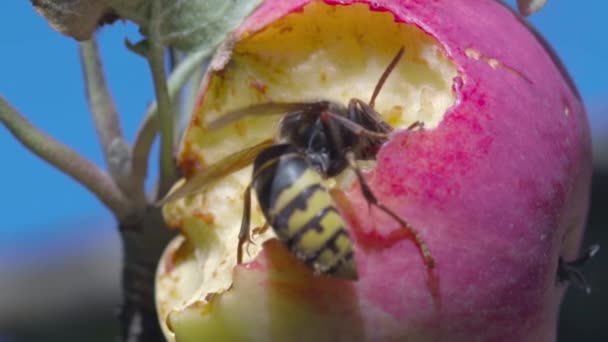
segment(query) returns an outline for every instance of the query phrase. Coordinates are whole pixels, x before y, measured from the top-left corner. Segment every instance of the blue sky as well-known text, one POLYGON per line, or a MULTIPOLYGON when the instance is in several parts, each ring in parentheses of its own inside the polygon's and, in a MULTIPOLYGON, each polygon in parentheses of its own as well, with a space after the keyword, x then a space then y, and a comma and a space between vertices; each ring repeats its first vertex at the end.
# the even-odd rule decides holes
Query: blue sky
MULTIPOLYGON (((0 8, 3 18, 0 22, 0 92, 35 124, 99 165, 103 165, 102 156, 86 105, 76 42, 53 31, 33 9, 28 1, 1 1, 0 8)), ((84 188, 38 159, 13 140, 7 130, 0 126, 0 155, 4 160, 0 173, 0 185, 3 191, 0 197, 0 249, 5 241, 17 249, 20 242, 51 239, 57 241, 68 238, 76 232, 84 232, 90 223, 102 221, 110 222, 104 235, 113 230, 109 212, 84 188)), ((549 0, 547 7, 530 20, 555 48, 570 71, 590 110, 592 126, 603 127, 603 134, 608 134, 608 113, 596 109, 601 107, 603 96, 608 96, 608 43, 606 39, 605 13, 608 9, 608 2, 599 0, 581 1, 569 1, 549 0)), ((126 36, 136 40, 138 36, 135 26, 119 22, 102 30, 99 35, 103 61, 117 106, 122 116, 124 132, 131 141, 147 105, 152 99, 151 79, 144 59, 127 51, 122 44, 126 36)))

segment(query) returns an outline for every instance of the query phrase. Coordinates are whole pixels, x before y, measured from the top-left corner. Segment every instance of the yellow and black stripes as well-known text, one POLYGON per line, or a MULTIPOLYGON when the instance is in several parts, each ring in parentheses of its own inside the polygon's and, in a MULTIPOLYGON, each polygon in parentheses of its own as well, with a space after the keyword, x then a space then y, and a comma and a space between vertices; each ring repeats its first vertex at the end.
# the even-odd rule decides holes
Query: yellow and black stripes
POLYGON ((284 242, 293 254, 321 273, 343 278, 353 279, 357 277, 353 256, 353 245, 341 216, 336 209, 329 193, 322 183, 324 179, 310 164, 304 155, 287 151, 279 145, 276 150, 263 154, 256 160, 254 172, 255 178, 253 183, 264 215, 275 231, 280 240, 284 242))

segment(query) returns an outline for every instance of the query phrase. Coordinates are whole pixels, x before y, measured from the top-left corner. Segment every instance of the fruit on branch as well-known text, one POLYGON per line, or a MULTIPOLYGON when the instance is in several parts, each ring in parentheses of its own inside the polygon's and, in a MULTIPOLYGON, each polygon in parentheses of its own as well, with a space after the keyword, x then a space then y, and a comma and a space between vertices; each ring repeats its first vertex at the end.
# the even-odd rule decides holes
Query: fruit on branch
MULTIPOLYGON (((274 135, 281 115, 250 117, 211 132, 205 124, 228 112, 258 103, 331 100, 346 104, 350 98, 369 99, 380 75, 401 45, 406 51, 379 94, 375 107, 396 130, 378 152, 374 163, 365 163, 365 177, 376 197, 419 232, 436 261, 435 269, 427 270, 414 243, 395 220, 368 204, 351 173, 327 181, 353 240, 359 280, 347 281, 316 275, 273 237, 272 229, 253 236, 241 265, 235 266, 244 190, 251 180, 251 167, 224 176, 201 193, 169 203, 163 208, 166 221, 183 232, 167 249, 159 265, 157 277, 157 306, 167 337, 178 341, 221 340, 351 340, 384 341, 555 340, 557 315, 564 288, 556 279, 559 256, 569 260, 576 256, 586 218, 591 172, 589 130, 584 108, 574 86, 556 58, 520 18, 502 4, 493 0, 416 1, 412 0, 356 1, 267 0, 245 21, 215 58, 202 85, 199 104, 182 143, 178 162, 189 179, 217 161, 274 135), (418 120, 425 124, 422 130, 404 129, 418 120)), ((254 202, 252 225, 261 227, 265 220, 254 202)))

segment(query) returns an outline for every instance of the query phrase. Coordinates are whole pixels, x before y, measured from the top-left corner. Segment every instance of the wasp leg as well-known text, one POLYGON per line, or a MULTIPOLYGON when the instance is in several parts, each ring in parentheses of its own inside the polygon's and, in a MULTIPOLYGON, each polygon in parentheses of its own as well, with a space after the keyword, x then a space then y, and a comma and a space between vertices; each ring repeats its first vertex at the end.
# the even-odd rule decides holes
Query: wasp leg
POLYGON ((251 183, 246 189, 244 193, 244 205, 243 214, 240 231, 238 237, 237 262, 237 264, 241 264, 243 260, 243 254, 244 244, 247 242, 251 242, 250 235, 250 228, 251 206, 251 183))
MULTIPOLYGON (((261 166, 254 170, 251 182, 244 191, 244 205, 242 221, 238 239, 237 260, 237 264, 242 263, 243 257, 244 244, 247 242, 252 243, 250 236, 251 201, 251 189, 255 180, 262 171, 278 162, 280 158, 274 158, 263 163, 261 166)), ((285 145, 275 145, 269 148, 280 149, 285 147, 285 145)), ((266 222, 265 227, 269 224, 266 222)))
POLYGON ((425 263, 429 269, 434 268, 435 262, 426 244, 415 229, 391 210, 378 201, 366 181, 356 163, 354 156, 351 152, 347 152, 346 157, 349 163, 350 168, 354 170, 361 188, 362 194, 368 203, 375 206, 390 216, 401 224, 402 228, 406 229, 408 233, 412 236, 415 242, 422 254, 425 263))
POLYGON ((270 227, 269 223, 267 222, 266 221, 262 227, 257 227, 252 230, 252 236, 254 235, 259 236, 265 233, 270 227))
POLYGON ((572 282, 577 287, 589 294, 591 293, 591 288, 584 276, 581 269, 599 250, 599 245, 596 244, 591 246, 583 256, 572 261, 564 261, 562 257, 559 258, 558 263, 557 278, 558 282, 572 282))
POLYGON ((358 122, 363 119, 366 119, 373 122, 376 126, 379 132, 385 133, 389 133, 393 131, 393 127, 388 124, 381 115, 366 103, 360 99, 354 98, 349 101, 348 108, 348 113, 350 121, 358 122), (359 115, 364 116, 360 119, 359 115))
POLYGON ((366 128, 353 121, 352 121, 347 118, 331 112, 327 111, 323 112, 323 114, 328 116, 337 121, 341 125, 345 128, 349 130, 357 135, 359 135, 370 138, 377 139, 386 140, 390 137, 390 133, 378 132, 373 131, 366 128))
POLYGON ((419 129, 423 129, 424 127, 424 122, 420 121, 416 121, 410 125, 405 129, 408 130, 412 130, 417 128, 419 129))
MULTIPOLYGON (((350 100, 348 110, 349 108, 349 115, 351 118, 355 117, 355 113, 358 105, 360 109, 359 113, 364 114, 366 118, 374 122, 383 132, 387 133, 393 130, 391 126, 374 110, 371 108, 360 99, 354 98, 350 100)), ((418 120, 409 125, 406 130, 420 129, 424 129, 424 122, 418 120)))
POLYGON ((254 228, 255 229, 250 230, 250 234, 244 233, 242 243, 239 234, 239 249, 237 252, 237 261, 239 264, 242 263, 242 255, 244 254, 243 250, 245 250, 249 255, 249 251, 248 247, 252 245, 257 245, 252 239, 266 232, 271 226, 266 222, 263 226, 254 228), (245 243, 248 243, 247 247, 244 246, 245 243), (240 257, 239 255, 240 252, 240 257))

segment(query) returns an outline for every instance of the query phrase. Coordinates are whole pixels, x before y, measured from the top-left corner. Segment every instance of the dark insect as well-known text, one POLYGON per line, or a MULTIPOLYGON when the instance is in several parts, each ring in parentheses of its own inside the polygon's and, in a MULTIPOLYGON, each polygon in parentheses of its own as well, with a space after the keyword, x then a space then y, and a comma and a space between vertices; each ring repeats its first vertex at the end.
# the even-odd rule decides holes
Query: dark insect
POLYGON ((594 257, 600 249, 599 245, 595 244, 588 248, 588 250, 580 257, 572 261, 564 261, 562 257, 559 257, 558 262, 557 279, 559 283, 570 282, 590 295, 591 292, 591 287, 583 275, 581 269, 588 263, 590 259, 594 257))
MULTIPOLYGON (((369 103, 353 98, 346 107, 339 103, 328 101, 293 103, 280 103, 272 102, 255 105, 226 114, 208 125, 209 129, 220 128, 244 117, 285 113, 280 122, 277 140, 269 140, 225 158, 187 181, 183 186, 167 196, 161 203, 165 203, 195 192, 202 191, 211 182, 254 162, 252 181, 245 191, 245 201, 238 247, 238 262, 242 262, 242 252, 245 242, 249 241, 251 205, 251 188, 255 190, 260 205, 267 222, 264 228, 271 226, 278 237, 293 254, 318 273, 345 279, 357 279, 352 240, 327 188, 323 184, 323 180, 335 176, 348 169, 353 170, 360 184, 364 197, 370 205, 379 208, 398 222, 409 232, 420 251, 428 268, 434 268, 434 261, 425 243, 415 230, 396 214, 377 200, 356 164, 356 160, 373 160, 382 144, 387 141, 393 129, 374 109, 375 100, 387 78, 404 53, 402 47, 383 73, 375 88, 369 103)), ((421 123, 415 123, 407 129, 421 127, 421 123)))

